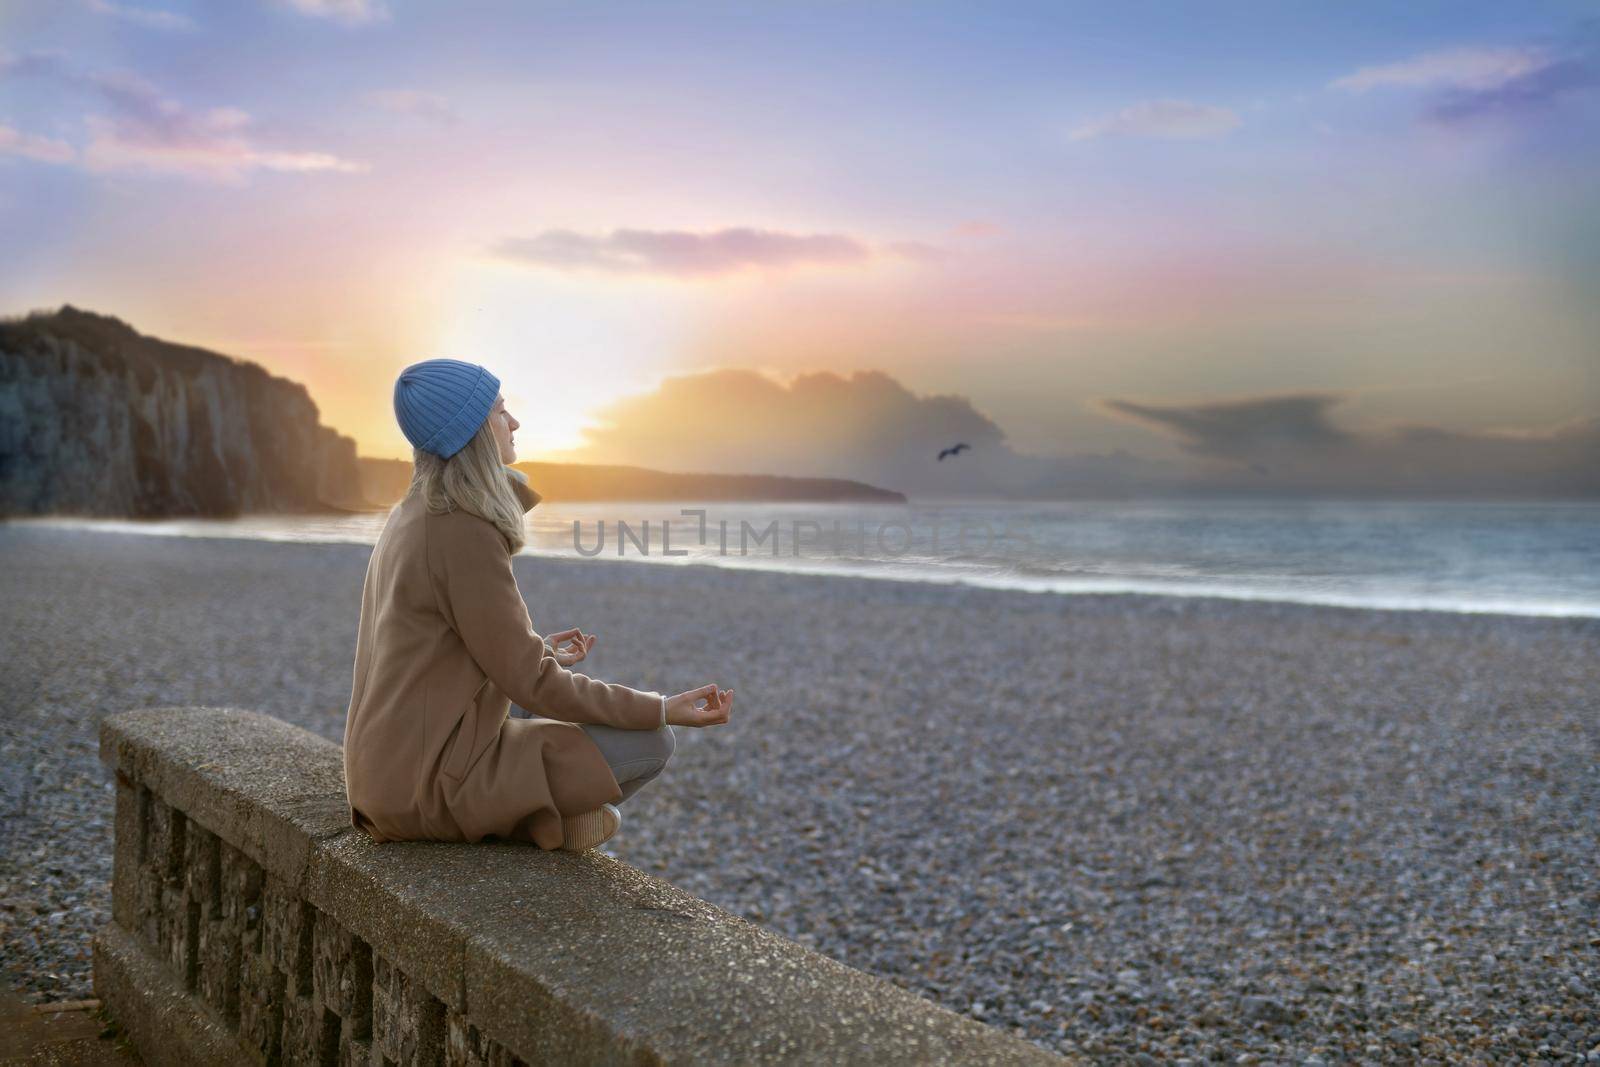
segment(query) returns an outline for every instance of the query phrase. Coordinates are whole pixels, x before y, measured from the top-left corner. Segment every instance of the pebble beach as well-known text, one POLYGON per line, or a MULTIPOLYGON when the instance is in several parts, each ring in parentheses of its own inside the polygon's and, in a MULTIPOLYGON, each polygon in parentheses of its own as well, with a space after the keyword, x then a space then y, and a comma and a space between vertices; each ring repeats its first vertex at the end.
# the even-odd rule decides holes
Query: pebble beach
MULTIPOLYGON (((1600 620, 1379 610, 1141 595, 1064 595, 856 578, 520 556, 514 565, 537 630, 581 627, 600 636, 586 673, 669 694, 713 681, 738 691, 730 725, 678 732, 673 764, 627 803, 609 854, 784 936, 1070 1058, 1097 1062, 1362 1063, 1600 1062, 1600 620)), ((163 537, 5 522, 0 542, 0 971, 19 996, 38 1002, 91 997, 89 934, 110 919, 112 788, 97 755, 98 720, 121 709, 188 704, 251 708, 341 741, 368 546, 163 537)))

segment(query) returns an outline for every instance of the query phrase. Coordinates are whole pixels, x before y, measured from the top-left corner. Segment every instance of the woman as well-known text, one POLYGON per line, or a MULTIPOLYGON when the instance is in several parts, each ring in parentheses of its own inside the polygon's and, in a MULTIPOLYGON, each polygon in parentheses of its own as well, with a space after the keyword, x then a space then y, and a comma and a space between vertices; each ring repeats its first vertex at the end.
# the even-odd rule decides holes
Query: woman
POLYGON ((733 692, 708 685, 670 697, 603 682, 567 670, 591 651, 596 638, 571 629, 549 640, 536 633, 513 574, 512 557, 524 544, 524 514, 541 499, 509 465, 516 460, 513 433, 520 425, 506 408, 495 376, 482 366, 438 358, 405 368, 395 386, 394 404, 400 426, 414 448, 414 472, 408 495, 392 509, 368 562, 343 750, 351 821, 380 841, 419 839, 476 841, 492 836, 576 851, 595 847, 618 830, 618 804, 660 771, 675 749, 672 725, 698 727, 728 722, 733 692), (512 699, 535 717, 508 718, 512 699))

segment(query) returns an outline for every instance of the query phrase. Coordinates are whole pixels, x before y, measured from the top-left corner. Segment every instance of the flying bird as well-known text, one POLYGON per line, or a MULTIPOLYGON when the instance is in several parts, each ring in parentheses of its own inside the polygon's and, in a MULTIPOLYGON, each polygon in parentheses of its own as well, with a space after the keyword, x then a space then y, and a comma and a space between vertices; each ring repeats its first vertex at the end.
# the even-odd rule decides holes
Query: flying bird
POLYGON ((943 449, 939 452, 937 459, 941 462, 948 455, 955 455, 964 450, 968 450, 972 447, 964 441, 951 447, 943 449))

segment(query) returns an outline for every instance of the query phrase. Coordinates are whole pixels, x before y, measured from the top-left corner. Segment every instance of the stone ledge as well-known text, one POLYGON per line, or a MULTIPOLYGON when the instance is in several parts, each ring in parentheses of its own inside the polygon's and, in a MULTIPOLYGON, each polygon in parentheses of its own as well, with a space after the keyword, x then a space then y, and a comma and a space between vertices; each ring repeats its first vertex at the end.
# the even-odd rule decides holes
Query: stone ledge
POLYGON ((599 853, 574 854, 509 843, 375 842, 347 823, 340 746, 276 719, 237 709, 146 709, 108 717, 101 726, 101 757, 118 770, 115 922, 141 938, 151 959, 164 961, 179 989, 237 1027, 257 1061, 336 1055, 341 1062, 775 1063, 1060 1063, 1057 1056, 794 943, 599 853))

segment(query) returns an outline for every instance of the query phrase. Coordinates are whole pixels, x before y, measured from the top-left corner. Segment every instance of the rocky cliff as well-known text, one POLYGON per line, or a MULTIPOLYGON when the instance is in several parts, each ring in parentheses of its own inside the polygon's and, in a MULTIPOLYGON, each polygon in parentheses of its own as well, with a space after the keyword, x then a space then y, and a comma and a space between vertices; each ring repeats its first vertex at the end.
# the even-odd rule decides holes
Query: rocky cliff
POLYGON ((225 516, 248 512, 308 512, 364 504, 354 441, 320 424, 318 409, 303 385, 272 375, 256 364, 142 335, 118 319, 69 307, 0 322, 0 515, 57 513, 104 516, 225 516))

